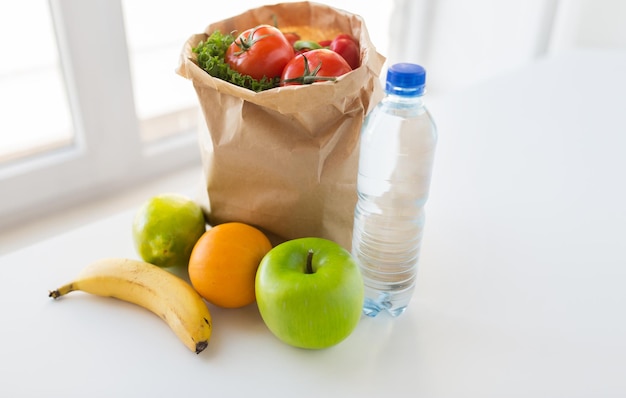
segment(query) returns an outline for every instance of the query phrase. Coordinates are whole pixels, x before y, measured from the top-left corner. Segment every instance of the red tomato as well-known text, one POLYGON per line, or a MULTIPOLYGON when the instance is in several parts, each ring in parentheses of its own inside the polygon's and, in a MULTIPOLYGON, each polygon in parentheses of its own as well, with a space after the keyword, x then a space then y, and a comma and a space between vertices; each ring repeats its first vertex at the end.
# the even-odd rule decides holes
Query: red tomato
POLYGON ((294 45, 296 41, 300 40, 300 37, 297 33, 293 32, 283 32, 283 34, 288 41, 292 46, 294 45))
POLYGON ((257 80, 261 79, 265 76, 272 78, 280 76, 284 67, 294 56, 294 51, 291 45, 280 30, 269 25, 261 25, 247 30, 240 34, 237 38, 228 48, 225 55, 225 60, 231 68, 244 75, 248 75, 257 80))
POLYGON ((285 67, 281 77, 281 85, 292 85, 309 84, 322 81, 335 80, 335 78, 351 71, 352 70, 348 63, 340 55, 333 51, 326 49, 315 49, 298 55, 291 60, 285 67))
POLYGON ((342 33, 344 34, 340 34, 335 37, 335 40, 344 39, 349 39, 353 41, 354 43, 358 45, 359 43, 357 39, 351 35, 350 34, 342 33))
POLYGON ((357 69, 360 65, 360 55, 359 46, 356 40, 352 36, 345 34, 341 34, 331 41, 329 48, 334 51, 341 55, 348 63, 352 69, 357 69))

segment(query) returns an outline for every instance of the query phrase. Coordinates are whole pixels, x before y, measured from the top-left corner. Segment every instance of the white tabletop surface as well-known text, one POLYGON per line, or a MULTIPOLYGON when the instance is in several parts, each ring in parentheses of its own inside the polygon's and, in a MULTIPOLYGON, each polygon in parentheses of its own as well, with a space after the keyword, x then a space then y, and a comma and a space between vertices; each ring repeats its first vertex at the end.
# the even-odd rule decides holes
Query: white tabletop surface
POLYGON ((137 257, 130 236, 130 221, 140 201, 137 195, 119 211, 110 212, 94 206, 87 222, 0 256, 1 284, 0 397, 163 397, 168 396, 265 397, 626 397, 626 53, 582 52, 545 60, 435 101, 431 106, 440 135, 416 295, 406 313, 397 319, 383 317, 362 319, 354 333, 338 346, 322 351, 297 350, 276 340, 265 327, 254 305, 235 311, 211 307, 215 330, 209 347, 198 356, 187 350, 159 318, 140 308, 116 301, 76 293, 57 303, 47 297, 47 291, 72 278, 84 265, 103 256, 137 257))

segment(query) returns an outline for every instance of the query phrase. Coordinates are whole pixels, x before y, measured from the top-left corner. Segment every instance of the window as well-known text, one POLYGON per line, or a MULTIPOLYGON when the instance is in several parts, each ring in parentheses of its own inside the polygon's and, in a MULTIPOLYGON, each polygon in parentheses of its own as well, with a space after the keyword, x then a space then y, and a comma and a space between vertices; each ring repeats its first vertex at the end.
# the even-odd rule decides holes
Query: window
POLYGON ((0 162, 4 163, 39 152, 68 146, 74 140, 67 97, 63 81, 49 8, 46 0, 29 0, 15 3, 7 2, 0 3, 0 43, 4 53, 3 60, 0 64, 0 107, 3 111, 0 120, 0 162), (31 21, 27 25, 22 21, 31 21))
MULTIPOLYGON (((182 45, 191 33, 192 26, 201 31, 203 27, 200 15, 206 15, 208 9, 195 13, 188 12, 199 7, 198 0, 184 0, 173 2, 155 2, 148 0, 122 0, 129 54, 135 106, 142 140, 148 142, 172 135, 196 129, 199 121, 199 109, 193 90, 190 85, 174 72, 182 45)), ((209 3, 205 1, 204 5, 206 9, 209 3)))
MULTIPOLYGON (((83 202, 111 194, 118 190, 182 167, 201 164, 197 143, 197 126, 201 122, 194 90, 189 82, 174 73, 184 41, 192 34, 202 32, 209 23, 223 19, 270 2, 259 0, 239 0, 218 4, 204 0, 174 0, 159 2, 144 0, 25 0, 21 2, 0 5, 0 42, 8 60, 0 65, 0 105, 3 109, 0 127, 0 230, 26 220, 46 215, 83 202)), ((373 41, 381 53, 385 51, 389 15, 393 3, 374 4, 355 0, 324 1, 365 17, 373 41)))
MULTIPOLYGON (((28 115, 14 121, 10 129, 22 129, 24 135, 36 143, 40 131, 30 125, 39 119, 50 132, 54 130, 48 123, 47 114, 66 113, 65 126, 72 125, 73 136, 54 149, 19 157, 14 154, 0 165, 0 183, 3 191, 0 197, 0 227, 5 227, 30 217, 38 217, 81 202, 107 195, 116 190, 183 166, 198 163, 199 155, 193 131, 144 144, 139 137, 139 127, 134 102, 122 7, 120 1, 98 0, 50 0, 49 11, 39 3, 40 12, 47 12, 48 26, 54 26, 54 33, 36 33, 46 39, 57 39, 58 56, 52 44, 46 47, 51 73, 62 71, 64 92, 61 99, 49 97, 39 103, 34 100, 24 105, 15 100, 10 113, 28 115)), ((12 40, 12 48, 21 49, 22 70, 39 71, 38 58, 31 53, 43 51, 37 41, 26 44, 14 30, 5 34, 4 40, 12 40)), ((44 87, 32 89, 20 87, 22 94, 37 98, 46 95, 44 87)), ((15 85, 21 72, 16 71, 7 78, 15 85)), ((23 23, 31 20, 29 15, 19 21, 29 29, 37 26, 23 23)), ((34 7, 34 2, 27 2, 25 7, 30 13, 34 7)))

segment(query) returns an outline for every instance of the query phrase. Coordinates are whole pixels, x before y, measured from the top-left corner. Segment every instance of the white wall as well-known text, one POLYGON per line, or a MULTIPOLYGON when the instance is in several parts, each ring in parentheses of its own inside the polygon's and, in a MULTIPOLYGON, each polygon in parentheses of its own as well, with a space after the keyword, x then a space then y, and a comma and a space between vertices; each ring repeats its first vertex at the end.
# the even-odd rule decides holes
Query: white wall
POLYGON ((429 92, 435 95, 467 87, 477 82, 522 66, 535 59, 581 48, 597 48, 626 51, 626 1, 618 0, 536 0, 514 1, 488 0, 395 0, 389 49, 389 62, 409 61, 421 64, 427 68, 429 92))

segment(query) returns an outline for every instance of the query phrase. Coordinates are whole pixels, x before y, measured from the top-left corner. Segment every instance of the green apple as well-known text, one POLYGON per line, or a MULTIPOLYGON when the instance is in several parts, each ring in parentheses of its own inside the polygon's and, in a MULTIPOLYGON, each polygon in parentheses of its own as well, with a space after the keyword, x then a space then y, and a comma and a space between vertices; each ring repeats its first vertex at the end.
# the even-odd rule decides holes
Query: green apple
POLYGON ((342 341, 350 335, 360 320, 364 296, 363 280, 357 263, 349 252, 336 243, 326 239, 310 237, 290 240, 276 246, 267 253, 262 260, 257 271, 255 283, 257 305, 264 322, 273 334, 285 343, 297 347, 311 349, 320 349, 330 347, 342 341))
POLYGON ((137 251, 143 260, 161 267, 186 269, 194 245, 206 230, 206 223, 202 209, 198 204, 186 196, 166 193, 152 197, 140 206, 135 215, 132 228, 134 244, 137 251))

